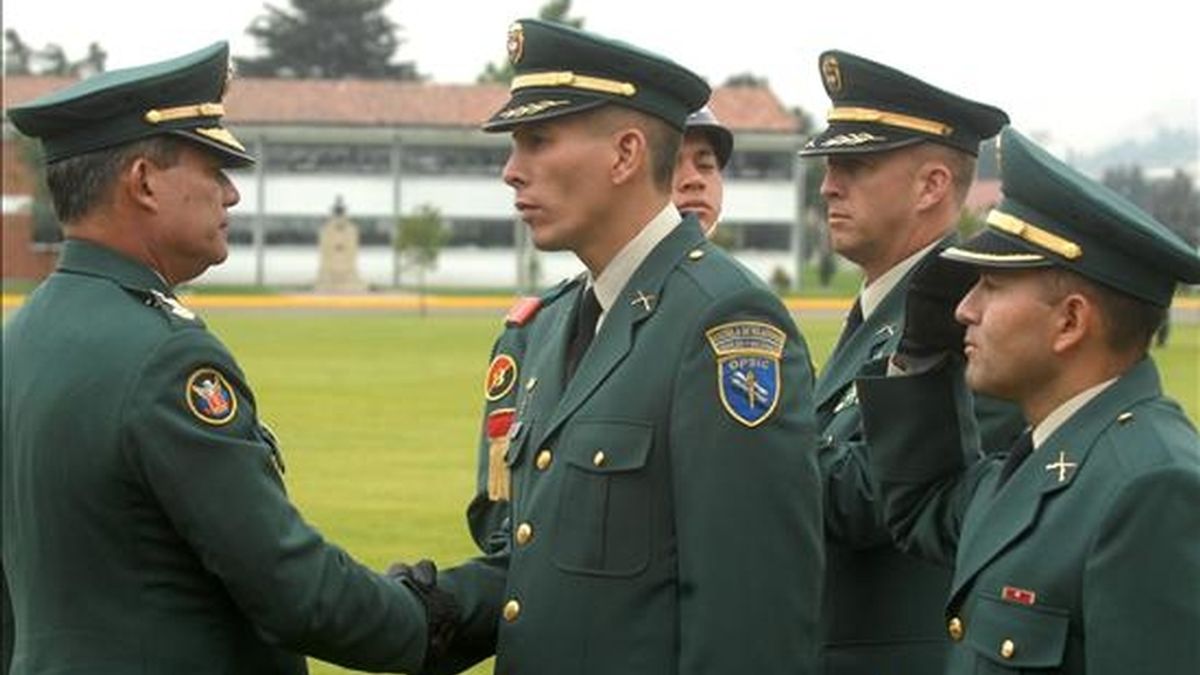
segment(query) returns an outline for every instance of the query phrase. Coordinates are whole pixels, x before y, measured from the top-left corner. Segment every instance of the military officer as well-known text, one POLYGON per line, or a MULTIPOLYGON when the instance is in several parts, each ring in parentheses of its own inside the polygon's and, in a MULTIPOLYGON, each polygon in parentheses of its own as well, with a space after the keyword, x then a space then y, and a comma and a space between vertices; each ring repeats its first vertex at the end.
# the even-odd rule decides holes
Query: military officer
POLYGON ((681 213, 693 213, 697 217, 706 236, 711 236, 716 227, 723 205, 723 172, 729 161, 733 150, 734 140, 732 132, 718 120, 709 107, 705 106, 689 115, 685 122, 685 134, 674 172, 672 200, 681 213))
MULTIPOLYGON (((816 382, 820 464, 825 478, 827 564, 822 617, 822 672, 832 675, 939 672, 946 656, 939 604, 950 582, 949 571, 896 550, 884 525, 867 468, 871 449, 864 439, 853 379, 865 362, 895 352, 903 322, 906 289, 914 268, 953 241, 956 224, 974 176, 979 144, 997 133, 1009 119, 1002 110, 949 93, 892 68, 846 52, 829 50, 819 57, 819 71, 832 104, 827 129, 807 142, 800 155, 825 158, 825 172, 820 191, 826 203, 830 239, 834 250, 861 268, 865 280, 839 341, 816 382)), ((1024 426, 1019 410, 1011 404, 981 398, 979 405, 989 440, 1005 448, 1024 426)))
MULTIPOLYGON (((516 384, 528 334, 524 328, 541 305, 554 299, 566 288, 559 284, 541 296, 520 298, 513 306, 504 320, 504 329, 494 345, 483 388, 485 406, 478 457, 476 498, 469 507, 469 523, 473 538, 485 553, 492 546, 503 544, 503 538, 489 538, 490 534, 497 531, 507 513, 504 507, 508 503, 507 483, 497 478, 504 473, 497 469, 508 447, 508 433, 515 414, 516 384)), ((674 171, 672 200, 682 214, 695 214, 706 236, 711 236, 721 212, 723 197, 723 170, 732 155, 733 135, 706 106, 688 115, 685 124, 685 133, 674 171)))
POLYGON ((670 61, 628 45, 552 23, 522 19, 508 30, 508 51, 515 70, 511 100, 485 124, 485 131, 512 132, 512 149, 503 176, 515 192, 515 204, 541 250, 572 250, 588 272, 560 286, 510 319, 523 333, 522 357, 501 350, 494 354, 484 394, 501 402, 488 413, 497 433, 487 485, 509 500, 492 554, 442 573, 438 583, 459 598, 464 618, 451 658, 434 670, 449 672, 495 651, 497 673, 811 673, 821 564, 820 515, 807 348, 786 310, 761 281, 705 239, 695 217, 681 217, 671 202, 671 181, 686 116, 706 101, 710 90, 697 76, 670 61))
POLYGON ((17 129, 41 140, 48 163, 47 180, 66 237, 58 267, 6 324, 3 345, 3 568, 15 621, 15 634, 5 637, 13 674, 77 672, 304 673, 304 653, 357 668, 417 671, 427 656, 427 644, 453 622, 452 601, 430 587, 429 569, 397 579, 374 574, 354 561, 305 522, 285 494, 279 449, 259 417, 247 378, 226 348, 171 291, 226 258, 227 209, 238 201, 238 192, 223 170, 254 161, 221 121, 228 70, 228 45, 219 43, 171 60, 96 76, 7 111, 17 129))
POLYGON ((899 376, 866 378, 859 382, 874 472, 882 490, 888 524, 902 547, 955 567, 944 615, 952 651, 944 673, 1049 672, 1092 675, 1200 673, 1200 437, 1178 405, 1164 396, 1148 346, 1169 307, 1176 282, 1200 283, 1200 256, 1171 231, 1112 192, 1071 169, 1013 130, 1004 130, 999 150, 1005 200, 986 217, 987 229, 964 245, 947 249, 938 262, 920 270, 910 289, 908 325, 891 370, 899 376), (967 464, 960 447, 978 442, 961 396, 964 386, 1018 403, 1032 428, 1006 454, 967 464))

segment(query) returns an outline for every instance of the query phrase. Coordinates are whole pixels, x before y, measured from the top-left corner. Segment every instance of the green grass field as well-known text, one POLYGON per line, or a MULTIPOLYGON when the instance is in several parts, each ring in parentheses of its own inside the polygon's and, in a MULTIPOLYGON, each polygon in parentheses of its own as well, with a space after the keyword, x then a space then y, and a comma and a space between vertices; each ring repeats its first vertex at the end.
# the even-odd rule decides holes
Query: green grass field
MULTIPOLYGON (((500 318, 488 315, 419 317, 380 313, 338 313, 207 311, 208 324, 233 349, 257 394, 259 412, 281 439, 287 464, 287 484, 300 509, 322 532, 372 568, 381 569, 394 560, 430 557, 445 566, 470 556, 473 550, 462 515, 473 486, 475 444, 482 401, 482 376, 500 318)), ((1170 346, 1154 352, 1170 393, 1181 401, 1194 420, 1200 415, 1200 325, 1175 325, 1170 346)), ((824 361, 841 326, 838 318, 800 319, 817 362, 824 361)), ((346 671, 314 661, 313 673, 340 673, 346 671)), ((485 664, 472 672, 491 672, 485 664)))

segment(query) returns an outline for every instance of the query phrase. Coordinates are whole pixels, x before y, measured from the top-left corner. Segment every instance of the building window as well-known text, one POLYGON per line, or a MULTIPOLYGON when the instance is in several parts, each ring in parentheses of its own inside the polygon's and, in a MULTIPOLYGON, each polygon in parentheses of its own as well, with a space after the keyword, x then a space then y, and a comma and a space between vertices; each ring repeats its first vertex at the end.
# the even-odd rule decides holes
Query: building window
POLYGON ((388 145, 267 143, 264 150, 264 166, 270 172, 305 174, 321 173, 330 174, 391 174, 391 149, 388 145))
MULTIPOLYGON (((443 220, 449 235, 445 245, 449 247, 511 248, 515 245, 513 220, 495 219, 448 218, 443 220)), ((329 216, 291 215, 274 214, 265 216, 265 240, 267 245, 313 245, 317 243, 319 230, 329 220, 329 216)), ((395 220, 386 216, 361 216, 351 218, 352 222, 359 227, 360 246, 391 246, 395 220)), ((255 219, 253 215, 233 215, 230 220, 228 239, 234 245, 252 245, 255 219)))
POLYGON ((735 151, 732 155, 730 161, 725 170, 725 177, 755 180, 791 180, 793 176, 794 152, 739 151, 735 151))

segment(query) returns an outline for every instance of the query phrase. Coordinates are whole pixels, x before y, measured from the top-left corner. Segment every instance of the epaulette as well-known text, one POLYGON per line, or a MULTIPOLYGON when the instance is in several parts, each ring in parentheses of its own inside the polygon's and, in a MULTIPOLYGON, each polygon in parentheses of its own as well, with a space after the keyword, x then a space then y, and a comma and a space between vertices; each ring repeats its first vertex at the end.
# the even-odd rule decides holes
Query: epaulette
POLYGON ((553 302, 562 295, 577 282, 584 278, 581 276, 564 280, 548 290, 539 296, 526 296, 519 299, 510 309, 505 319, 505 325, 509 327, 519 327, 528 324, 542 308, 553 302))
POLYGON ((505 322, 506 326, 522 326, 528 323, 537 313, 543 304, 540 296, 527 296, 519 299, 510 309, 505 318, 505 322))

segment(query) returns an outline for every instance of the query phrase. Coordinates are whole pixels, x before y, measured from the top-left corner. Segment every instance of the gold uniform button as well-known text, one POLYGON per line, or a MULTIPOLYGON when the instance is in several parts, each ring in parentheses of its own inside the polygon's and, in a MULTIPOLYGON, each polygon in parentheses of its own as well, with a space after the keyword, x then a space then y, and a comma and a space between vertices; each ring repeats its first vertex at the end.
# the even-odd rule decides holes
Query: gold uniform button
POLYGON ((705 253, 702 249, 694 249, 688 253, 689 259, 695 261, 700 259, 704 257, 705 253))
POLYGON ((958 617, 952 617, 948 623, 948 633, 951 639, 955 641, 962 641, 965 631, 963 621, 958 617))
POLYGON ((601 450, 597 450, 593 457, 593 462, 594 466, 598 467, 603 466, 606 460, 606 454, 601 450))
POLYGON ((1003 659, 1011 659, 1015 653, 1015 643, 1010 639, 1005 639, 1002 643, 1000 649, 1000 654, 1003 659))
POLYGON ((535 461, 537 469, 541 471, 547 470, 552 462, 553 456, 551 451, 547 449, 544 449, 538 453, 535 461))
POLYGON ((520 613, 520 605, 518 601, 514 599, 511 599, 503 606, 503 616, 504 620, 511 623, 517 619, 520 613))
POLYGON ((516 540, 519 545, 525 545, 533 538, 533 527, 528 523, 521 523, 516 530, 516 540))

